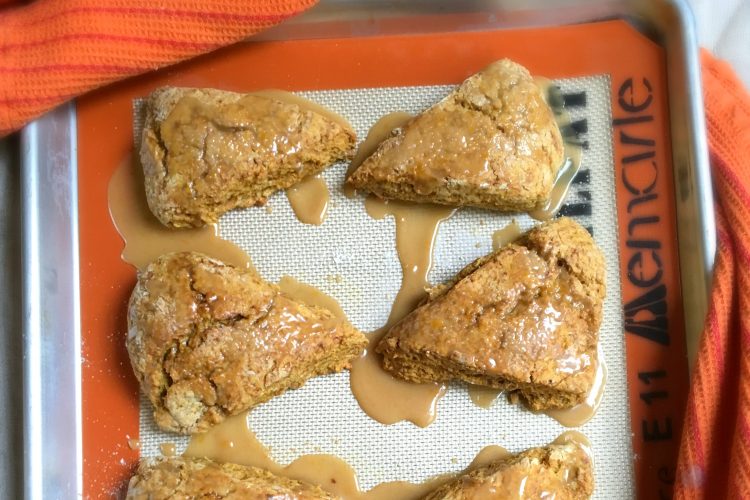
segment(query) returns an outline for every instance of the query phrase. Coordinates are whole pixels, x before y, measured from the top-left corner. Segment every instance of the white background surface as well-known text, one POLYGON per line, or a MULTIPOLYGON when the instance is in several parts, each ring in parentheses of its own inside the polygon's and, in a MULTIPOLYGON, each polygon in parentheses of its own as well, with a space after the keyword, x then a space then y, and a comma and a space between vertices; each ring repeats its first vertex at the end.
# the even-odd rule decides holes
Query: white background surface
POLYGON ((715 55, 730 62, 745 84, 746 88, 750 88, 750 0, 688 0, 693 10, 700 44, 705 47, 711 49, 715 55))

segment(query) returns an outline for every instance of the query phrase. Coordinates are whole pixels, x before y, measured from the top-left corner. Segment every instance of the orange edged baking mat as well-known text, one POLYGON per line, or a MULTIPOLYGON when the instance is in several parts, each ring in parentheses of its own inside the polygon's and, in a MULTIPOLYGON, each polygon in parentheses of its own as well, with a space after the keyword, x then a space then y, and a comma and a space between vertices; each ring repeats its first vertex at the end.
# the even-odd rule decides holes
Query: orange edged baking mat
MULTIPOLYGON (((141 429, 138 388, 124 346, 126 331, 126 303, 135 281, 135 269, 120 259, 123 243, 112 224, 108 210, 107 188, 111 175, 133 148, 133 102, 162 85, 202 86, 241 91, 275 88, 297 92, 455 85, 496 59, 510 58, 528 67, 532 74, 558 80, 595 76, 608 77, 609 142, 611 162, 588 166, 577 181, 586 184, 597 168, 614 168, 608 196, 614 197, 611 228, 619 277, 618 329, 608 341, 624 344, 625 360, 608 360, 609 366, 621 366, 621 398, 627 402, 621 432, 633 435, 623 471, 612 470, 613 477, 634 478, 638 498, 667 498, 671 493, 688 382, 675 217, 673 178, 666 89, 665 57, 663 49, 620 20, 593 24, 517 30, 243 43, 181 65, 103 89, 80 99, 77 104, 81 282, 84 497, 99 498, 122 491, 138 460, 139 452, 128 447, 128 438, 137 438, 141 429)), ((499 437, 525 432, 515 421, 498 421, 499 437)), ((566 94, 566 105, 586 108, 586 92, 566 94)), ((585 200, 567 208, 570 215, 587 215, 585 200)), ((457 470, 466 464, 451 465, 451 444, 446 443, 445 466, 457 470)), ((440 408, 435 426, 451 408, 440 408)), ((604 407, 617 398, 605 394, 604 407)), ((585 140, 587 126, 580 124, 579 131, 585 140)), ((369 471, 357 467, 362 477, 369 471)), ((263 263, 255 261, 263 275, 263 263)), ((469 424, 460 432, 472 432, 469 424)), ((548 419, 542 415, 523 418, 548 419)))

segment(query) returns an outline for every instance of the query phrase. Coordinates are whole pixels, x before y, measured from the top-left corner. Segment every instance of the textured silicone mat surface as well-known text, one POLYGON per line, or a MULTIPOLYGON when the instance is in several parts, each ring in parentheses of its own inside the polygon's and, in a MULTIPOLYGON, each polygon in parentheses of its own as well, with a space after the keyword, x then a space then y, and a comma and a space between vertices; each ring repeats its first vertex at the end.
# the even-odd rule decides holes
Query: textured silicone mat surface
MULTIPOLYGON (((357 471, 361 488, 368 489, 381 482, 396 480, 422 481, 430 476, 463 469, 482 447, 496 443, 514 452, 548 443, 567 429, 545 415, 536 415, 508 403, 502 395, 489 410, 477 407, 470 401, 465 385, 453 384, 439 404, 436 422, 424 429, 407 422, 384 427, 364 414, 349 390, 349 372, 312 379, 300 389, 289 392, 253 410, 249 418, 250 426, 279 463, 287 463, 306 453, 330 453, 345 459, 357 471)), ((336 298, 354 325, 366 332, 384 325, 402 278, 395 245, 395 225, 392 217, 375 221, 366 214, 362 198, 346 199, 341 189, 347 166, 339 163, 324 173, 332 197, 327 218, 322 226, 308 226, 297 221, 283 192, 269 199, 270 210, 255 208, 231 212, 220 220, 220 233, 248 252, 262 277, 275 282, 286 274, 313 285, 336 298)), ((633 471, 622 321, 613 162, 609 79, 605 75, 556 81, 566 97, 566 105, 585 148, 581 169, 560 212, 574 217, 591 231, 607 258, 607 291, 600 341, 609 374, 602 405, 593 419, 579 429, 592 441, 596 471, 596 498, 627 498, 633 495, 633 471)), ((440 227, 435 246, 431 283, 444 282, 472 260, 492 250, 491 234, 515 219, 524 230, 537 223, 526 215, 503 216, 485 210, 461 209, 440 227)), ((305 92, 298 93, 347 117, 361 141, 378 118, 392 111, 420 112, 447 94, 451 85, 305 92)), ((188 439, 159 431, 153 422, 151 404, 141 396, 140 427, 141 454, 145 456, 159 455, 159 443, 175 443, 179 452, 185 447, 188 439)), ((136 119, 136 137, 140 137, 139 124, 136 119)))

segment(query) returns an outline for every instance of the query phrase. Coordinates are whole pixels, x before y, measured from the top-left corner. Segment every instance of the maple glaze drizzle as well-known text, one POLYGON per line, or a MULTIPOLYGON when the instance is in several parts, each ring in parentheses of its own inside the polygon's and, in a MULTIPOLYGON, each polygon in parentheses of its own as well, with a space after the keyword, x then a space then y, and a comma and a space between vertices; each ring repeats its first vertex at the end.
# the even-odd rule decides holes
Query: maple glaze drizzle
MULTIPOLYGON (((308 177, 286 190, 286 195, 293 210, 298 220, 303 223, 313 225, 321 225, 325 220, 329 206, 330 197, 328 187, 321 173, 308 177)), ((274 99, 283 102, 296 105, 305 110, 317 113, 338 124, 345 129, 353 132, 353 127, 345 118, 326 107, 297 95, 283 90, 270 89, 252 92, 252 95, 274 99)))
MULTIPOLYGON (((219 462, 226 462, 263 468, 275 474, 318 485, 325 490, 346 500, 417 500, 455 476, 454 474, 441 475, 419 484, 400 481, 382 483, 367 491, 363 491, 359 488, 356 473, 350 465, 340 458, 326 454, 304 455, 285 466, 279 464, 271 458, 266 447, 261 443, 247 425, 247 412, 229 418, 205 433, 193 435, 183 456, 190 457, 204 457, 219 462)), ((500 446, 491 445, 481 450, 470 464, 469 468, 477 467, 508 456, 508 452, 500 446)))
POLYGON ((283 293, 292 298, 308 305, 322 307, 332 312, 338 319, 349 321, 337 300, 315 287, 301 282, 290 276, 283 276, 277 284, 283 293))
POLYGON ((159 447, 161 454, 166 457, 170 457, 175 456, 176 452, 176 447, 174 443, 170 443, 168 442, 166 443, 161 443, 159 447))
MULTIPOLYGON (((594 380, 590 389, 583 402, 571 408, 546 410, 542 412, 556 420, 565 427, 579 427, 589 421, 596 413, 602 399, 607 378, 607 371, 606 364, 603 358, 603 353, 599 350, 597 357, 594 380)), ((468 392, 470 399, 476 406, 486 409, 490 408, 502 391, 494 388, 472 385, 468 385, 468 392)), ((494 251, 498 250, 504 246, 516 240, 523 232, 514 220, 512 223, 494 232, 492 238, 494 251)))
MULTIPOLYGON (((381 356, 374 352, 375 347, 389 329, 415 308, 426 295, 427 277, 432 265, 432 249, 439 224, 456 212, 453 208, 391 200, 386 201, 369 195, 365 200, 365 209, 372 218, 379 220, 389 215, 393 216, 396 224, 396 246, 402 270, 402 283, 391 309, 388 320, 383 327, 368 334, 369 344, 364 355, 353 362, 350 372, 350 383, 352 391, 362 409, 372 418, 384 424, 390 424, 406 420, 422 427, 429 425, 435 418, 437 401, 445 394, 445 386, 437 383, 413 384, 394 377, 383 369, 381 356)), ((413 116, 404 112, 395 112, 383 116, 373 125, 364 141, 360 145, 347 173, 347 177, 397 128, 407 122, 413 116)), ((353 196, 353 190, 345 186, 346 196, 353 196)))
POLYGON ((578 427, 583 425, 590 420, 596 413, 600 405, 602 400, 607 379, 607 372, 606 363, 602 356, 601 350, 598 355, 594 380, 592 386, 583 402, 571 408, 561 409, 552 409, 544 411, 544 413, 557 421, 562 425, 566 427, 578 427))
POLYGON ((317 174, 306 178, 286 190, 286 196, 298 220, 303 223, 313 225, 321 225, 324 221, 326 217, 328 209, 330 196, 327 185, 321 174, 317 174))
POLYGON ((108 201, 111 218, 125 245, 121 257, 125 261, 141 270, 158 257, 166 253, 182 251, 196 251, 245 269, 253 269, 249 256, 235 244, 219 237, 218 227, 214 225, 197 228, 175 229, 163 225, 151 212, 146 201, 143 172, 139 162, 133 155, 128 155, 112 175, 108 187, 108 201))
MULTIPOLYGON (((346 175, 347 179, 364 161, 376 151, 381 142, 391 135, 393 131, 407 123, 414 116, 409 113, 401 111, 396 111, 385 115, 378 119, 368 132, 368 134, 364 141, 359 145, 356 153, 348 168, 346 175)), ((355 194, 355 189, 346 182, 344 185, 344 194, 351 199, 355 194)))
POLYGON ((272 99, 290 104, 296 105, 304 110, 313 112, 319 114, 332 121, 338 124, 345 129, 353 132, 353 128, 346 118, 326 107, 315 102, 295 94, 291 92, 277 89, 256 90, 248 94, 272 99))
MULTIPOLYGON (((318 485, 325 490, 345 500, 415 500, 420 498, 449 481, 471 470, 513 456, 505 449, 496 445, 486 446, 478 452, 467 468, 457 473, 442 474, 419 484, 400 481, 382 483, 367 491, 363 491, 359 488, 356 473, 350 465, 340 458, 326 454, 303 455, 284 467, 271 458, 266 447, 261 443, 247 425, 247 412, 229 418, 205 433, 193 435, 183 456, 190 457, 204 457, 219 462, 226 462, 263 468, 275 474, 318 485)), ((552 444, 579 443, 590 454, 591 443, 581 432, 567 431, 554 440, 552 444)))
POLYGON ((496 251, 519 238, 523 231, 514 219, 511 223, 502 228, 495 231, 492 236, 492 245, 493 251, 496 251))
POLYGON ((564 150, 564 162, 558 171, 549 199, 541 206, 529 212, 530 216, 540 221, 549 220, 555 216, 564 202, 571 185, 580 169, 582 157, 582 147, 567 136, 571 131, 571 119, 569 113, 565 110, 562 96, 552 82, 545 78, 537 77, 535 80, 545 99, 552 109, 558 126, 562 134, 564 150))
MULTIPOLYGON (((583 402, 571 408, 551 409, 539 412, 547 415, 566 427, 580 427, 589 421, 596 413, 602 401, 607 378, 606 364, 599 353, 594 380, 592 386, 583 402)), ((468 389, 470 398, 475 405, 486 409, 490 408, 502 391, 487 387, 470 385, 468 389)))
POLYGON ((437 383, 415 384, 398 379, 383 369, 381 356, 374 352, 374 348, 388 330, 416 307, 426 294, 427 278, 432 265, 432 250, 439 223, 449 217, 456 211, 450 208, 395 201, 385 201, 369 196, 365 202, 367 213, 375 219, 381 219, 388 215, 394 216, 396 227, 396 245, 402 270, 402 282, 385 326, 367 335, 370 342, 364 356, 354 361, 350 373, 350 383, 353 394, 364 411, 372 418, 384 424, 392 424, 406 419, 423 428, 435 419, 437 402, 445 394, 445 386, 437 383))

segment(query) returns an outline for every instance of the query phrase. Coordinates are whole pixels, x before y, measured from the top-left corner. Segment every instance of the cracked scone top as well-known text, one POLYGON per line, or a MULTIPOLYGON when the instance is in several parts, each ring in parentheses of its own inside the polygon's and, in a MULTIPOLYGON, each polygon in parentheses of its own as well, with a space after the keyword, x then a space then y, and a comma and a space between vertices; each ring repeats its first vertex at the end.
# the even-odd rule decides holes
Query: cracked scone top
POLYGON ((553 498, 557 500, 584 500, 590 498, 594 489, 593 466, 591 458, 585 449, 578 443, 569 442, 530 449, 516 455, 494 461, 489 464, 475 469, 454 479, 427 495, 423 500, 469 500, 553 498))
POLYGON ((187 434, 204 431, 228 417, 249 409, 291 388, 298 388, 313 376, 339 371, 349 366, 351 360, 362 352, 368 342, 363 334, 325 308, 305 305, 286 296, 275 285, 265 282, 253 272, 239 269, 198 253, 184 252, 163 255, 141 271, 129 303, 127 347, 132 366, 144 392, 153 404, 155 421, 161 429, 187 434))
POLYGON ((127 495, 128 500, 184 500, 202 498, 216 500, 220 499, 249 500, 332 500, 336 498, 317 486, 276 475, 259 468, 228 463, 219 463, 199 458, 165 458, 167 459, 142 460, 135 475, 130 480, 127 495))
POLYGON ((541 205, 549 198, 555 178, 564 158, 563 141, 552 111, 544 99, 543 93, 525 68, 505 58, 496 62, 469 78, 445 98, 392 133, 346 180, 354 188, 375 194, 382 198, 460 206, 474 206, 506 211, 529 211, 541 205))
POLYGON ((598 337, 605 291, 605 265, 603 255, 587 231, 572 219, 562 217, 534 228, 519 239, 476 261, 460 272, 454 283, 433 289, 429 299, 388 331, 378 345, 385 368, 399 377, 414 382, 440 382, 454 379, 514 392, 533 410, 571 407, 583 401, 593 385, 596 370, 598 337))
POLYGON ((157 90, 148 97, 140 153, 145 179, 146 195, 150 209, 163 224, 174 227, 196 227, 216 222, 221 215, 231 209, 265 204, 268 197, 276 191, 287 188, 339 161, 352 158, 356 138, 352 129, 329 117, 293 103, 258 95, 237 93, 218 90, 166 87, 157 90))

